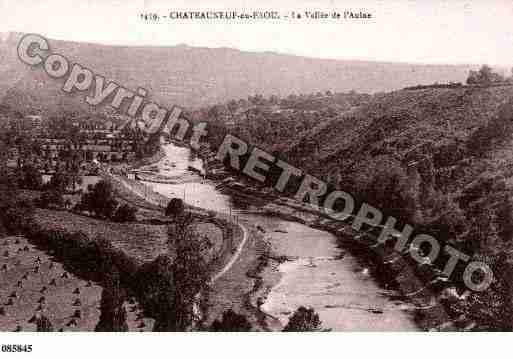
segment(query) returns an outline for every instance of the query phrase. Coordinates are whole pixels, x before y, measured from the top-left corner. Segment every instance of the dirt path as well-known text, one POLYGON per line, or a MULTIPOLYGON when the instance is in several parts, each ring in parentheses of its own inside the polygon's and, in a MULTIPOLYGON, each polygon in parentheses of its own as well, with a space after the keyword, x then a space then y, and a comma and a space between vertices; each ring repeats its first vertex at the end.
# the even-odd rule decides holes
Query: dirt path
POLYGON ((247 228, 243 225, 239 224, 237 224, 241 229, 243 233, 243 236, 241 241, 238 246, 236 251, 233 255, 228 263, 218 272, 212 277, 211 281, 212 285, 216 280, 220 278, 228 271, 229 271, 240 256, 244 247, 245 246, 248 239, 248 232, 247 228))
MULTIPOLYGON (((212 284, 230 270, 241 254, 248 239, 248 229, 243 224, 235 222, 231 217, 220 213, 216 213, 217 217, 221 218, 240 228, 242 232, 242 237, 236 250, 233 254, 230 259, 211 279, 212 284)), ((144 201, 158 207, 163 208, 163 202, 155 199, 150 198, 146 195, 140 189, 136 188, 125 181, 123 177, 110 174, 108 170, 106 170, 105 175, 110 177, 121 184, 124 188, 140 198, 144 201)), ((190 212, 202 212, 201 209, 190 208, 190 212)))

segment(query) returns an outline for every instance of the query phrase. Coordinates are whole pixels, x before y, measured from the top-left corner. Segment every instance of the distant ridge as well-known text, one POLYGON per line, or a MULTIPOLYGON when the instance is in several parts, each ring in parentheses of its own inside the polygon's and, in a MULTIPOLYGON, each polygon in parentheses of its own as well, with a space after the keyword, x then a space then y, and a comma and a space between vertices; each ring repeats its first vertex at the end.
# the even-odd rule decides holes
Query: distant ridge
MULTIPOLYGON (((56 40, 49 40, 52 51, 63 54, 71 61, 80 63, 116 82, 133 89, 144 87, 161 104, 170 106, 174 104, 187 107, 198 107, 259 94, 266 96, 273 94, 285 96, 291 94, 308 93, 322 91, 346 92, 352 90, 369 93, 389 91, 420 84, 458 82, 464 82, 471 65, 430 65, 378 62, 317 59, 269 52, 246 52, 235 49, 195 47, 184 44, 169 47, 115 46, 56 40)), ((48 78, 41 68, 32 69, 20 62, 16 54, 16 45, 23 33, 2 33, 0 37, 0 104, 30 109, 34 106, 42 111, 52 111, 71 108, 83 110, 90 109, 79 96, 66 96, 60 90, 61 82, 48 78)))

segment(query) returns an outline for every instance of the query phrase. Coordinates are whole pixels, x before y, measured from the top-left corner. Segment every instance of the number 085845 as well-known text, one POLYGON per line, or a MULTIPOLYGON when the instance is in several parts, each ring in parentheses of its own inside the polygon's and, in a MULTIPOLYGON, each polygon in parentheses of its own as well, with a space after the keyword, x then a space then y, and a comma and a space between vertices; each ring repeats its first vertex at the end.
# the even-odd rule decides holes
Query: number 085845
POLYGON ((1 347, 1 351, 4 352, 14 353, 17 352, 32 352, 32 345, 11 344, 10 344, 2 344, 1 347))

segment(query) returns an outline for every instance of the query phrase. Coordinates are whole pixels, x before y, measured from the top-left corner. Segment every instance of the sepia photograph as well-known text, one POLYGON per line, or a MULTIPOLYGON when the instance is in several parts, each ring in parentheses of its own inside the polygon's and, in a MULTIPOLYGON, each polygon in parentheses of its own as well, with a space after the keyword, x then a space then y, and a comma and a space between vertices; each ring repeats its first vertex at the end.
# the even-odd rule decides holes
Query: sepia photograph
MULTIPOLYGON (((100 347, 123 347, 127 357, 140 357, 129 346, 155 342, 151 356, 180 340, 210 356, 208 346, 222 347, 241 337, 237 352, 262 343, 254 355, 265 356, 266 340, 278 340, 268 348, 301 345, 302 341, 331 339, 335 348, 353 341, 361 347, 374 347, 374 355, 401 345, 414 332, 425 332, 410 343, 417 352, 424 338, 467 338, 466 349, 479 334, 454 332, 512 332, 513 323, 513 2, 500 0, 368 1, 286 0, 281 2, 121 0, 45 1, 0 1, 0 342, 2 354, 49 356, 58 344, 67 345, 63 357, 74 351, 111 356, 100 347), (380 344, 367 345, 382 333, 380 344)), ((334 355, 332 350, 311 355, 334 355)))

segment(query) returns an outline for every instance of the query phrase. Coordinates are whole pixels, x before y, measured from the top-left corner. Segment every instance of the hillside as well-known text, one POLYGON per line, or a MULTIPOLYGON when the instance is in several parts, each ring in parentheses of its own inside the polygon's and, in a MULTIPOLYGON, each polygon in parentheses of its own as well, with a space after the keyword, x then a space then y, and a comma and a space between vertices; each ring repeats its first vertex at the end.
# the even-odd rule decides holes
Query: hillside
MULTIPOLYGON (((53 51, 65 55, 72 61, 76 61, 130 88, 144 87, 162 104, 195 107, 222 102, 235 98, 244 98, 255 94, 272 95, 287 95, 329 90, 339 92, 352 90, 371 93, 398 89, 408 86, 437 82, 464 81, 471 66, 433 65, 327 60, 270 53, 245 52, 228 48, 206 48, 181 45, 170 47, 136 47, 112 46, 64 41, 49 40, 53 51)), ((10 33, 0 44, 0 94, 3 104, 53 111, 57 108, 88 109, 79 98, 68 98, 59 92, 60 83, 47 77, 40 69, 31 69, 20 62, 16 55, 16 45, 22 34, 10 33)))
MULTIPOLYGON (((455 319, 460 315, 476 322, 480 328, 511 328, 513 324, 513 289, 511 285, 513 219, 513 86, 484 88, 436 89, 394 92, 376 97, 369 103, 350 113, 329 121, 288 149, 287 154, 292 163, 300 163, 307 167, 309 172, 327 180, 334 185, 355 194, 369 203, 433 235, 440 240, 460 249, 475 259, 489 263, 496 280, 488 290, 470 295, 468 300, 447 304, 455 319)), ((456 285, 463 291, 464 285, 456 279, 456 285)))
MULTIPOLYGON (((331 167, 345 167, 344 163, 359 163, 381 155, 390 155, 405 164, 423 155, 433 156, 440 159, 445 158, 443 165, 447 166, 455 163, 447 159, 448 153, 441 153, 444 149, 453 146, 451 153, 467 152, 474 155, 489 156, 491 148, 478 148, 479 144, 470 142, 472 137, 498 115, 500 109, 507 115, 505 106, 513 99, 513 86, 500 86, 502 87, 411 90, 396 91, 386 94, 374 96, 371 101, 355 110, 324 122, 313 131, 301 138, 287 150, 287 155, 291 160, 305 163, 310 171, 319 172, 318 163, 329 163, 331 167), (307 159, 315 159, 317 161, 302 162, 307 159)), ((322 170, 327 171, 323 164, 322 170)))
MULTIPOLYGON (((495 280, 487 290, 464 295, 466 300, 451 299, 445 307, 452 319, 477 323, 479 330, 501 329, 510 331, 513 326, 513 287, 510 282, 513 269, 513 85, 489 87, 432 88, 415 90, 400 90, 367 98, 358 106, 345 107, 336 114, 321 106, 308 118, 314 120, 301 127, 293 126, 293 119, 306 115, 296 110, 290 120, 282 116, 279 121, 262 109, 259 116, 247 117, 247 122, 239 122, 234 133, 256 146, 271 152, 308 173, 326 181, 332 189, 337 188, 351 193, 358 202, 364 201, 398 219, 397 230, 407 223, 413 225, 418 233, 429 233, 441 242, 457 248, 474 260, 486 262, 494 272, 495 280), (277 132, 274 124, 282 122, 277 132), (271 143, 276 137, 282 139, 277 143, 271 143)), ((462 280, 463 266, 461 262, 448 283, 436 289, 440 302, 445 303, 444 287, 451 287, 461 295, 467 290, 462 280)), ((443 269, 448 256, 441 253, 434 266, 443 269)), ((282 170, 273 165, 269 172, 277 179, 282 170)), ((299 178, 288 190, 291 195, 299 185, 299 178)), ((306 97, 297 101, 309 101, 306 97)))

